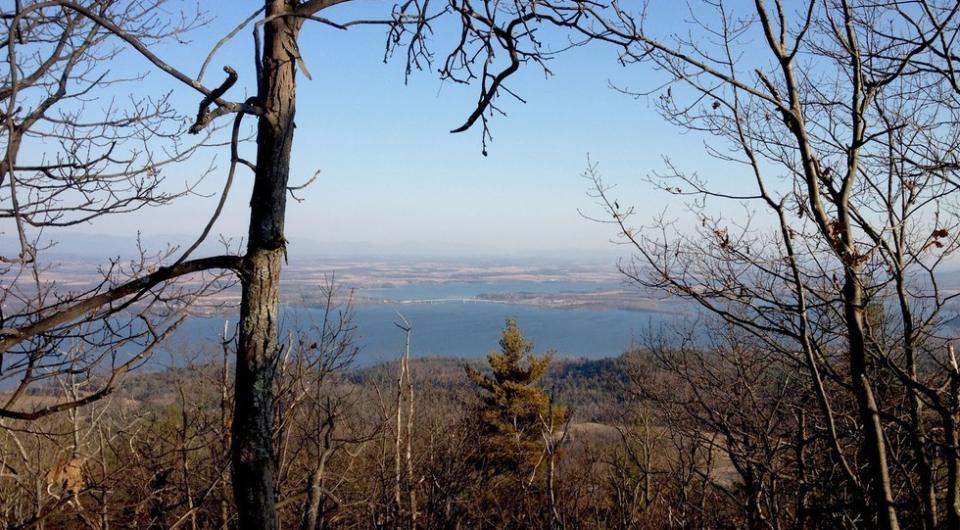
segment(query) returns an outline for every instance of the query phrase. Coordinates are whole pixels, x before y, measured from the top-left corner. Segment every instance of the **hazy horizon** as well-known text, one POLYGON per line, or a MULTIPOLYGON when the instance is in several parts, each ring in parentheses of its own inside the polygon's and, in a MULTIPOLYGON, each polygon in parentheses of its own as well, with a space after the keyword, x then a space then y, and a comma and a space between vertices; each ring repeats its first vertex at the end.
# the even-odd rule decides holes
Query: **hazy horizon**
MULTIPOLYGON (((487 262, 510 263, 517 260, 527 263, 532 259, 538 259, 547 264, 608 264, 612 267, 618 259, 628 257, 627 247, 611 244, 607 247, 592 251, 574 247, 566 247, 489 251, 481 249, 472 249, 467 245, 452 245, 441 242, 417 241, 380 244, 369 241, 325 241, 302 237, 291 237, 288 244, 288 260, 292 263, 321 260, 361 260, 465 262, 478 263, 487 262)), ((137 235, 76 232, 60 232, 55 238, 45 242, 53 244, 44 254, 47 258, 72 258, 100 260, 114 257, 129 258, 137 256, 137 235)), ((184 233, 140 234, 140 245, 149 253, 161 252, 169 246, 184 248, 195 241, 196 235, 184 233)), ((200 252, 213 253, 224 250, 222 243, 217 238, 209 238, 200 247, 200 252)), ((246 239, 240 236, 228 237, 232 249, 242 249, 246 239)), ((4 240, 0 245, 0 252, 16 252, 15 241, 4 240)))
MULTIPOLYGON (((440 82, 429 72, 415 72, 405 84, 403 60, 383 61, 384 29, 363 27, 343 31, 317 25, 305 30, 301 49, 314 79, 299 78, 298 134, 292 151, 291 186, 301 185, 319 171, 318 179, 289 199, 285 233, 291 241, 309 239, 331 247, 370 247, 391 255, 467 256, 606 255, 616 258, 621 250, 608 241, 616 234, 610 227, 582 217, 602 212, 587 195, 590 183, 581 177, 590 156, 620 189, 621 201, 655 216, 672 197, 643 182, 644 176, 664 166, 661 156, 681 158, 691 171, 717 168, 699 149, 689 149, 694 137, 681 135, 658 116, 652 100, 630 98, 609 86, 640 86, 646 82, 641 70, 621 67, 613 46, 594 46, 570 50, 549 60, 552 77, 531 67, 512 76, 510 88, 527 102, 503 98, 497 104, 507 115, 494 117, 485 157, 479 130, 450 134, 475 105, 475 87, 440 82)), ((195 237, 213 212, 224 182, 227 152, 214 146, 162 170, 167 191, 178 190, 213 168, 193 192, 166 206, 143 208, 133 224, 126 216, 106 217, 71 228, 78 233, 126 238, 132 246, 138 233, 148 237, 174 234, 195 237)), ((151 94, 169 91, 172 102, 188 115, 196 108, 196 97, 127 49, 113 61, 115 69, 147 73, 146 83, 120 85, 108 89, 120 100, 147 85, 151 94)), ((216 242, 218 234, 245 234, 252 179, 248 170, 241 166, 223 212, 208 238, 216 242)), ((246 40, 238 38, 222 47, 207 69, 206 81, 219 79, 226 64, 240 72, 237 93, 251 90, 252 65, 246 40)), ((187 35, 190 48, 207 49, 249 14, 220 4, 205 4, 211 24, 187 35)), ((183 53, 184 46, 157 45, 157 50, 185 72, 198 72, 205 56, 183 53)), ((373 4, 349 5, 331 12, 349 18, 363 15, 373 4)), ((25 146, 23 160, 44 158, 37 143, 25 146)), ((453 36, 439 28, 436 46, 453 36)), ((241 145, 241 154, 253 159, 252 144, 241 145)))

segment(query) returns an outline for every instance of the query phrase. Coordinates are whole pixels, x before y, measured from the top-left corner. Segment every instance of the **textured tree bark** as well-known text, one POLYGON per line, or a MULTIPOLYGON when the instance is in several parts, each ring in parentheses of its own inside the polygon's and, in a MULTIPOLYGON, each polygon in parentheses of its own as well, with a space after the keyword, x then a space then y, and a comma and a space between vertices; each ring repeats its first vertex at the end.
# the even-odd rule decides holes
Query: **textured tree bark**
POLYGON ((280 274, 285 253, 284 220, 291 147, 294 135, 295 85, 297 50, 296 40, 302 21, 301 17, 283 16, 292 10, 291 0, 267 0, 266 5, 266 22, 263 27, 263 56, 258 98, 263 110, 258 122, 256 174, 250 205, 251 211, 247 250, 242 268, 241 318, 236 368, 236 383, 232 454, 234 490, 240 530, 275 530, 278 526, 275 502, 274 461, 272 442, 274 395, 273 385, 278 351, 277 338, 280 274))
POLYGON ((916 355, 914 344, 916 334, 914 329, 912 312, 905 284, 902 247, 898 244, 895 281, 897 296, 899 302, 905 358, 910 384, 906 385, 907 395, 910 401, 910 420, 912 427, 911 442, 917 463, 923 507, 924 528, 932 530, 937 529, 938 513, 936 482, 932 462, 924 443, 927 436, 923 419, 923 401, 914 386, 918 383, 916 355))
POLYGON ((323 499, 322 484, 323 475, 324 471, 323 466, 318 466, 311 475, 309 483, 306 490, 307 495, 302 512, 301 523, 300 530, 317 530, 321 504, 323 499))
POLYGON ((862 289, 858 276, 859 270, 852 266, 847 268, 845 273, 844 298, 845 314, 849 345, 849 362, 853 389, 857 400, 860 418, 864 434, 863 454, 868 464, 867 480, 870 484, 865 484, 875 506, 878 527, 884 530, 899 530, 900 526, 893 499, 883 429, 877 404, 867 370, 867 346, 865 334, 865 308, 862 289))

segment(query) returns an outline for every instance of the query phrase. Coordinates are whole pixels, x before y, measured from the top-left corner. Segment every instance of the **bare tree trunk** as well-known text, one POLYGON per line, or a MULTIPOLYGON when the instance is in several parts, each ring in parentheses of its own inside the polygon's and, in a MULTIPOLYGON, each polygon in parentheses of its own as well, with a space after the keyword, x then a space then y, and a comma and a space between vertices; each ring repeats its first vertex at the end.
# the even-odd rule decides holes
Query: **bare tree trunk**
POLYGON ((180 462, 182 469, 183 490, 186 498, 186 506, 191 530, 197 530, 198 526, 197 521, 194 499, 194 495, 191 484, 192 474, 190 466, 188 452, 190 443, 189 436, 189 431, 190 419, 187 412, 187 400, 182 385, 178 383, 178 390, 180 395, 181 421, 179 436, 179 440, 180 462))
POLYGON ((403 400, 403 387, 405 376, 406 365, 402 358, 399 367, 399 373, 397 383, 396 412, 396 426, 394 456, 395 475, 394 488, 394 500, 396 512, 395 526, 399 528, 403 513, 402 492, 401 455, 401 445, 403 426, 402 422, 403 400))
POLYGON ((868 479, 871 483, 867 487, 877 511, 876 515, 878 527, 884 530, 899 530, 899 523, 893 500, 882 423, 870 380, 866 368, 866 351, 864 303, 862 289, 856 268, 850 267, 846 271, 846 281, 843 292, 849 343, 849 362, 853 389, 857 399, 860 418, 863 426, 864 440, 863 453, 868 463, 868 479))
MULTIPOLYGON (((228 334, 229 322, 225 320, 221 343, 223 356, 222 360, 220 390, 220 431, 221 441, 220 452, 216 461, 222 463, 222 459, 229 453, 231 445, 230 428, 228 374, 230 352, 228 334)), ((230 493, 230 480, 229 471, 224 465, 221 469, 221 476, 220 525, 222 530, 229 530, 230 512, 228 501, 230 493)))
POLYGON ((333 436, 335 428, 334 413, 330 412, 327 417, 322 430, 322 447, 317 457, 317 464, 309 479, 306 490, 306 497, 301 512, 301 530, 319 530, 324 502, 329 496, 335 504, 339 504, 338 500, 324 490, 324 484, 326 464, 335 451, 333 436))
MULTIPOLYGON (((562 520, 559 511, 556 492, 556 478, 557 450, 555 436, 555 432, 553 404, 553 397, 551 396, 549 412, 549 424, 545 444, 548 454, 547 488, 551 513, 551 522, 550 527, 553 529, 559 529, 563 527, 562 520)), ((569 425, 565 425, 563 437, 565 438, 569 429, 569 425)))
MULTIPOLYGON (((884 530, 900 530, 899 521, 893 501, 883 428, 871 381, 867 372, 866 308, 861 265, 852 228, 852 210, 850 201, 860 164, 860 151, 852 147, 847 154, 846 175, 841 187, 837 203, 837 237, 841 245, 837 245, 838 254, 844 265, 843 301, 848 339, 850 373, 865 437, 863 451, 868 463, 868 489, 875 505, 878 527, 884 530)), ((861 54, 850 6, 844 2, 845 42, 849 51, 852 68, 851 113, 852 141, 862 142, 867 128, 867 109, 874 95, 865 85, 861 54)), ((814 156, 808 160, 818 166, 814 175, 820 175, 820 168, 814 156)), ((810 191, 812 193, 816 182, 811 182, 810 191)))
POLYGON ((947 497, 946 501, 947 513, 947 523, 946 528, 950 530, 960 530, 960 453, 960 435, 957 431, 956 411, 960 405, 960 367, 957 362, 953 346, 948 344, 948 354, 952 372, 951 376, 950 395, 947 401, 949 409, 941 413, 948 448, 944 451, 947 467, 947 497))
POLYGON ((931 459, 925 446, 924 440, 926 436, 923 420, 923 402, 914 386, 919 384, 917 369, 913 316, 904 276, 905 268, 903 264, 903 236, 899 233, 895 252, 896 262, 895 281, 903 332, 904 350, 909 384, 905 385, 910 404, 910 420, 912 425, 911 442, 917 463, 922 492, 924 528, 932 530, 937 527, 938 511, 935 479, 931 459))
POLYGON ((317 467, 311 475, 307 488, 307 495, 302 512, 301 523, 301 530, 316 530, 323 498, 322 485, 324 470, 322 465, 317 467))
POLYGON ((220 474, 220 530, 230 530, 230 505, 228 500, 230 496, 230 471, 223 461, 230 452, 230 391, 229 387, 230 347, 232 340, 227 333, 230 327, 230 320, 223 320, 223 340, 219 343, 223 351, 223 362, 220 368, 220 453, 217 461, 221 463, 220 474))
POLYGON ((258 98, 263 110, 258 122, 256 175, 250 204, 251 210, 248 245, 242 272, 241 320, 237 355, 232 453, 234 490, 240 530, 275 530, 278 526, 275 498, 274 475, 275 466, 272 443, 274 396, 273 382, 276 367, 280 272, 285 253, 284 220, 291 147, 294 130, 297 35, 303 19, 288 15, 294 6, 284 0, 269 0, 266 5, 267 21, 264 25, 262 70, 258 98))
POLYGON ((798 410, 797 421, 797 440, 795 445, 797 469, 797 478, 800 486, 797 490, 795 504, 795 522, 793 526, 794 530, 801 530, 806 527, 808 489, 807 485, 807 467, 805 453, 805 449, 807 437, 806 414, 802 408, 798 410))
POLYGON ((414 387, 409 365, 410 347, 410 329, 408 326, 405 337, 404 371, 407 379, 408 403, 406 433, 406 454, 407 478, 409 491, 410 525, 411 530, 416 530, 417 524, 417 512, 416 485, 413 461, 412 456, 412 438, 414 419, 414 387))
POLYGON ((395 449, 395 501, 397 513, 397 527, 402 517, 403 507, 402 497, 401 444, 405 427, 406 433, 406 444, 404 457, 406 462, 407 480, 406 484, 409 501, 409 522, 411 530, 416 530, 416 494, 414 486, 414 470, 412 460, 412 439, 414 407, 414 389, 409 368, 410 340, 412 328, 404 315, 397 313, 403 323, 395 322, 395 325, 403 331, 405 335, 404 349, 399 364, 399 374, 397 384, 397 411, 395 449), (406 425, 402 424, 405 385, 406 386, 408 407, 406 425))

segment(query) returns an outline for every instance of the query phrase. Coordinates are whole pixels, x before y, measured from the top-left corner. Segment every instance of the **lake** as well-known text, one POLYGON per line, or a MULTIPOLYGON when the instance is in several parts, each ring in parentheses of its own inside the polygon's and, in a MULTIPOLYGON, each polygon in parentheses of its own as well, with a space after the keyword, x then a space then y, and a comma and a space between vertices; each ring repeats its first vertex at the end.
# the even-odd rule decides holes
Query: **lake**
MULTIPOLYGON (((552 308, 504 303, 484 303, 475 299, 481 294, 524 293, 546 293, 606 289, 620 286, 614 283, 572 282, 512 282, 490 283, 451 282, 407 285, 358 291, 361 296, 390 301, 382 304, 360 304, 354 307, 358 346, 362 349, 356 360, 357 365, 368 365, 397 358, 403 348, 403 332, 393 324, 399 320, 396 312, 400 311, 412 326, 412 355, 419 357, 456 357, 479 358, 498 348, 500 332, 507 318, 516 318, 525 335, 535 343, 535 351, 539 353, 551 350, 562 356, 600 358, 620 355, 651 326, 656 327, 673 318, 672 314, 611 309, 552 308), (422 300, 452 300, 426 304, 422 300)), ((223 327, 223 319, 194 318, 183 326, 174 338, 173 345, 196 341, 215 346, 223 327)), ((285 306, 282 327, 304 329, 323 318, 322 309, 285 306)))

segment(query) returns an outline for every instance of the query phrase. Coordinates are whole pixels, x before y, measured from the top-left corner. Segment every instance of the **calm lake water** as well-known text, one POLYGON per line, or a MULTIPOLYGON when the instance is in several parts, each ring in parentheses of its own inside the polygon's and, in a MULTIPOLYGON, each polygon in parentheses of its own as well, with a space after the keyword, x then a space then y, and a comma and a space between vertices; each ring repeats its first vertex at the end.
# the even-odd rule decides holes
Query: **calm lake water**
MULTIPOLYGON (((652 326, 657 327, 675 316, 670 314, 609 309, 560 309, 521 305, 470 301, 479 294, 512 293, 544 293, 604 289, 620 286, 614 283, 564 282, 524 282, 478 283, 459 282, 438 284, 422 284, 360 291, 363 296, 399 302, 358 305, 354 308, 357 340, 361 350, 356 360, 356 365, 368 365, 397 358, 403 346, 403 333, 393 323, 399 321, 397 310, 412 324, 412 353, 419 357, 482 357, 497 348, 500 333, 507 318, 516 318, 526 336, 533 340, 538 354, 553 349, 558 355, 597 358, 618 356, 652 326), (462 299, 437 303, 408 303, 414 300, 462 299)), ((223 319, 195 318, 185 324, 173 339, 172 349, 190 342, 195 346, 215 346, 223 327, 223 319)), ((286 307, 282 324, 286 328, 306 329, 323 318, 322 310, 302 307, 286 307)))

